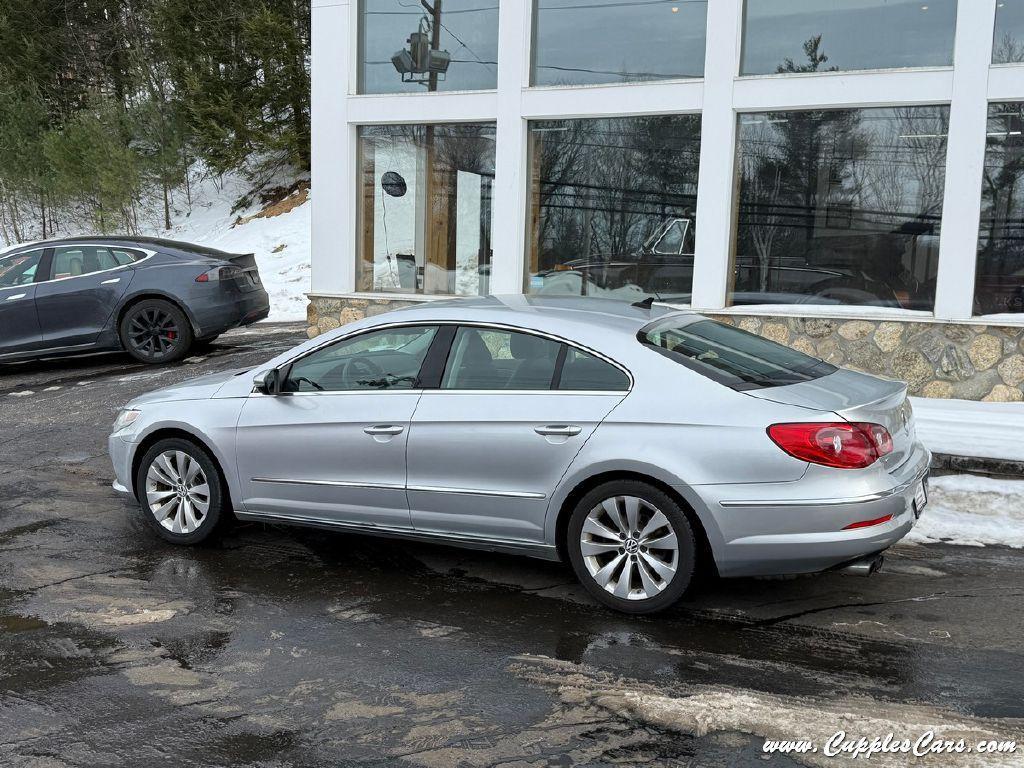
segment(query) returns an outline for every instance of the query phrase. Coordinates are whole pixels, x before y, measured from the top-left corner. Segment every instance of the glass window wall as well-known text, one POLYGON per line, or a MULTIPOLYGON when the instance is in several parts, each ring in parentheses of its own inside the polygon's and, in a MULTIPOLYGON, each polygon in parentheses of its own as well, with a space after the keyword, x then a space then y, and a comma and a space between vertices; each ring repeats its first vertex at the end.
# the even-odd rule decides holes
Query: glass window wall
POLYGON ((1024 0, 999 0, 997 4, 993 54, 993 63, 1015 63, 1024 62, 1024 0))
POLYGON ((488 293, 491 257, 491 207, 495 162, 495 126, 491 124, 441 124, 431 125, 362 126, 359 130, 359 254, 357 288, 362 291, 471 295, 488 293))
POLYGON ((425 5, 418 0, 359 0, 359 35, 358 94, 372 94, 495 89, 497 81, 498 14, 499 0, 427 0, 425 5))
POLYGON ((696 219, 695 215, 700 147, 700 115, 672 115, 664 116, 530 122, 529 131, 530 169, 527 289, 530 293, 602 296, 635 301, 651 296, 688 303, 691 295, 696 219))
POLYGON ((532 85, 571 85, 632 82, 676 78, 702 77, 704 71, 707 0, 544 0, 535 0, 533 19, 532 85))
POLYGON ((975 314, 1024 313, 1024 102, 990 104, 982 192, 982 206, 976 277, 974 309, 975 314))
POLYGON ((945 177, 948 106, 799 111, 741 115, 739 119, 737 171, 739 184, 731 304, 857 304, 932 311, 934 302, 945 177))
POLYGON ((957 0, 746 0, 741 74, 749 75, 940 66, 952 66, 957 0))

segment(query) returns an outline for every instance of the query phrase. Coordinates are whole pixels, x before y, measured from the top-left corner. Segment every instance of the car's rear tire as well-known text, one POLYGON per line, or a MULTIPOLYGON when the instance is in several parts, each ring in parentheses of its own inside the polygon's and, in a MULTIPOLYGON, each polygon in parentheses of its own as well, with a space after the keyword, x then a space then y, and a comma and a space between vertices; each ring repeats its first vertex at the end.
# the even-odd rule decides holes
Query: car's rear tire
POLYGON ((119 327, 119 335, 123 348, 135 359, 146 364, 165 364, 185 358, 192 346, 194 337, 191 325, 183 311, 169 301, 158 299, 148 299, 131 306, 122 317, 119 327))
POLYGON ((610 608, 632 614, 646 614, 666 609, 681 598, 691 583, 696 564, 696 542, 690 522, 676 501, 659 489, 642 481, 623 480, 604 483, 582 497, 572 512, 567 531, 567 549, 573 568, 584 587, 597 600, 610 608))
POLYGON ((135 481, 138 497, 145 519, 155 533, 168 542, 183 545, 192 545, 205 541, 232 518, 227 502, 228 496, 216 464, 207 451, 195 443, 181 438, 168 438, 157 442, 147 450, 139 463, 135 481))

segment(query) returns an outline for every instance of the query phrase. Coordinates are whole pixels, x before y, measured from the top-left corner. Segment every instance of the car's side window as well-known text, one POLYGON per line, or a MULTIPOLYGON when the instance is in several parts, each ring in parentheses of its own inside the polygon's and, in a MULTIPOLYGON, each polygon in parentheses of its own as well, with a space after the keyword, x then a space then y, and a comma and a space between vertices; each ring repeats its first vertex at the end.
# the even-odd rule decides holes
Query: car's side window
POLYGON ((54 248, 53 265, 51 269, 52 279, 60 279, 85 275, 117 268, 138 261, 141 257, 136 252, 107 246, 75 245, 54 248))
POLYGON ((558 386, 558 390, 595 391, 628 391, 630 384, 629 377, 620 369, 593 355, 573 347, 568 347, 558 386))
POLYGON ((679 254, 682 248, 684 236, 684 225, 686 222, 677 218, 664 233, 654 248, 654 252, 659 254, 672 255, 679 254))
POLYGON ((0 288, 29 284, 34 282, 43 253, 41 249, 0 258, 0 288))
POLYGON ((441 384, 442 389, 477 390, 551 390, 561 343, 539 336, 507 330, 462 326, 457 331, 441 384))
POLYGON ((411 326, 376 330, 344 339, 315 351, 292 364, 283 385, 285 392, 348 391, 410 389, 417 387, 419 372, 437 330, 437 326, 411 326))

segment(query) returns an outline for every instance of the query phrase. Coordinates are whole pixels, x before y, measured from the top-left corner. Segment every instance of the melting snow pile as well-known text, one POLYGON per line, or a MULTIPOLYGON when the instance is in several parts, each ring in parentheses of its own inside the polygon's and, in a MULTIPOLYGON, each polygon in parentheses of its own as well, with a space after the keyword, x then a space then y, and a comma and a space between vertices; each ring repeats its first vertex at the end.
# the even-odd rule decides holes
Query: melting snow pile
POLYGON ((931 478, 929 486, 929 502, 919 521, 906 540, 919 543, 944 542, 973 546, 998 544, 1024 549, 1024 480, 1003 480, 971 475, 951 475, 931 478))

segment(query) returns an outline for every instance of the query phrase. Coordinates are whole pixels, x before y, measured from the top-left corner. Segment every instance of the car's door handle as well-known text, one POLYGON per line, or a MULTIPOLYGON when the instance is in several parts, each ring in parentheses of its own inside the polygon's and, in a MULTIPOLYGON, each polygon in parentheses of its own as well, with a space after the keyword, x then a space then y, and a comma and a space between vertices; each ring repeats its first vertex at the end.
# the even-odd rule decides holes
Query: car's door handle
POLYGON ((6 301, 12 301, 22 299, 28 295, 25 293, 21 293, 19 294, 10 295, 6 299, 6 301))
POLYGON ((578 435, 582 430, 581 426, 573 425, 566 425, 548 425, 540 427, 536 427, 534 431, 538 434, 544 436, 564 436, 569 437, 578 435))
POLYGON ((106 285, 115 284, 120 282, 120 278, 113 278, 111 279, 105 280, 101 282, 101 285, 106 285))
POLYGON ((398 435, 404 431, 404 427, 400 425, 375 425, 366 427, 362 430, 368 435, 374 436, 387 435, 398 435))

